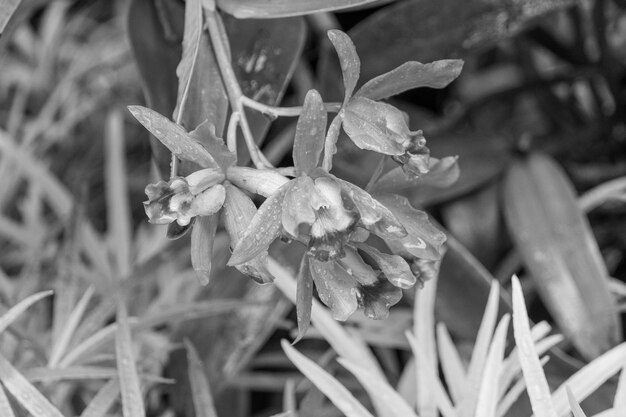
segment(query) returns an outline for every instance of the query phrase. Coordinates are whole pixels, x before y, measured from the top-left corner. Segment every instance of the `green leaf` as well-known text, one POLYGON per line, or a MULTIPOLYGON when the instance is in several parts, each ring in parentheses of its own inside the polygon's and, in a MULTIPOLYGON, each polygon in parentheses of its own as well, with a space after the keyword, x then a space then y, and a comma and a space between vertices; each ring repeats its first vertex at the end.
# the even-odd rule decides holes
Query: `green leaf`
POLYGON ((208 379, 207 378, 204 364, 201 360, 196 349, 189 340, 185 340, 185 346, 187 351, 188 371, 192 394, 192 398, 196 417, 218 417, 217 413, 215 409, 214 403, 208 379))
POLYGON ((287 341, 283 340, 281 345, 287 356, 294 364, 323 394, 327 396, 340 411, 347 417, 373 417, 362 404, 357 401, 347 388, 343 386, 340 382, 314 362, 307 358, 290 345, 287 341))
POLYGON ((29 383, 23 375, 16 369, 12 365, 4 356, 0 355, 0 380, 6 389, 20 404, 27 411, 34 417, 63 417, 62 413, 47 400, 33 385, 29 383))
POLYGON ((80 417, 106 417, 108 411, 118 399, 120 391, 119 383, 117 378, 115 378, 106 383, 97 393, 92 399, 82 413, 80 417))
POLYGON ((193 162, 203 168, 216 168, 216 162, 209 152, 182 127, 174 123, 160 114, 150 109, 140 106, 129 106, 128 108, 135 118, 178 158, 193 162))
POLYGON ((344 88, 344 106, 352 96, 360 75, 360 60, 353 42, 347 34, 339 30, 328 30, 328 36, 336 51, 339 58, 341 68, 343 76, 344 88))
POLYGON ((190 248, 192 266, 199 280, 202 285, 207 285, 210 279, 213 254, 213 248, 218 222, 218 214, 208 216, 199 216, 192 229, 191 238, 191 250, 190 248))
MULTIPOLYGON (((181 114, 185 109, 185 104, 191 88, 191 81, 200 50, 200 42, 202 38, 203 26, 202 18, 203 14, 200 0, 188 0, 185 4, 185 11, 184 28, 182 46, 182 56, 179 64, 176 70, 176 74, 178 78, 178 90, 176 107, 174 110, 173 119, 177 121, 182 120, 181 114)), ((194 126, 188 126, 189 129, 194 126)))
POLYGON ((373 79, 364 84, 355 94, 355 96, 362 96, 374 100, 379 100, 384 99, 412 89, 424 87, 435 88, 444 88, 460 75, 463 65, 463 60, 441 60, 426 64, 415 61, 409 61, 392 70, 373 79))
POLYGON ((556 321, 582 354, 589 358, 597 357, 621 339, 621 326, 618 313, 608 287, 608 274, 597 244, 587 220, 579 209, 573 187, 561 169, 549 157, 542 155, 533 155, 527 161, 515 163, 506 177, 504 196, 506 221, 514 242, 537 285, 539 294, 556 321))
POLYGON ((512 279, 512 291, 514 336, 518 350, 518 355, 522 369, 533 411, 536 417, 557 417, 546 378, 534 345, 529 325, 529 320, 520 283, 515 275, 512 279))
POLYGON ((410 139, 410 132, 405 118, 398 109, 388 104, 374 101, 364 97, 355 97, 347 103, 343 120, 343 129, 357 147, 389 155, 401 155, 405 153, 404 143, 410 139))
POLYGON ((117 327, 115 337, 115 348, 119 382, 122 400, 123 417, 145 417, 145 411, 140 383, 135 361, 130 328, 126 308, 121 299, 118 299, 117 316, 117 327))
POLYGON ((587 417, 586 415, 580 406, 574 395, 571 391, 568 386, 565 387, 567 394, 568 400, 574 417, 587 417))
POLYGON ((8 398, 5 393, 4 389, 0 384, 0 414, 4 417, 15 417, 15 415, 12 408, 8 398))
POLYGON ((444 323, 437 323, 437 342, 439 358, 443 375, 450 394, 455 403, 458 403, 461 399, 465 389, 466 373, 459 353, 444 323))
POLYGON ((455 183, 460 177, 460 171, 458 163, 458 157, 454 156, 440 159, 431 157, 429 161, 429 172, 418 177, 408 177, 401 167, 396 167, 385 173, 377 180, 372 188, 373 192, 379 191, 389 193, 420 195, 420 191, 424 191, 429 192, 434 195, 438 191, 444 194, 446 193, 445 188, 449 187, 455 183))
POLYGON ((4 332, 10 325, 14 322, 31 306, 40 300, 49 296, 53 294, 53 291, 49 290, 37 293, 27 297, 14 306, 0 317, 0 333, 4 332))
POLYGON ((378 2, 381 0, 216 0, 220 9, 234 16, 239 19, 262 19, 303 15, 324 12, 330 12, 378 2))
POLYGON ((316 90, 309 90, 305 98, 302 111, 297 123, 293 151, 293 159, 297 174, 304 173, 309 173, 317 167, 324 144, 327 116, 322 98, 316 90))
POLYGON ((297 284, 296 303, 298 330, 298 334, 293 344, 297 343, 304 336, 310 325, 313 294, 313 280, 310 268, 308 255, 304 253, 300 266, 297 278, 297 284))
POLYGON ((347 358, 339 358, 338 362, 353 374, 366 390, 372 399, 376 398, 379 404, 385 404, 384 415, 390 417, 417 417, 417 415, 400 395, 389 384, 386 380, 377 377, 377 375, 366 368, 361 364, 347 358))
POLYGON ((547 14, 577 4, 576 0, 506 0, 495 2, 483 0, 443 0, 435 2, 428 0, 416 0, 404 2, 397 2, 374 13, 361 21, 348 32, 357 47, 363 60, 362 77, 368 79, 397 67, 407 60, 416 58, 424 62, 446 58, 463 58, 477 51, 494 45, 500 41, 515 35, 533 23, 533 20, 547 14))
POLYGON ((406 237, 393 240, 387 240, 388 245, 397 254, 409 257, 413 256, 416 257, 429 260, 438 260, 441 256, 442 246, 446 239, 446 235, 433 225, 425 212, 415 209, 411 206, 406 198, 393 194, 375 194, 374 197, 391 211, 391 212, 405 228, 408 233, 406 237))
POLYGON ((228 262, 229 266, 241 264, 251 260, 261 253, 267 250, 269 246, 279 235, 282 228, 282 205, 284 196, 294 183, 288 182, 266 200, 261 206, 251 221, 245 233, 234 249, 231 257, 228 262))
POLYGON ((13 14, 16 10, 22 0, 7 0, 0 3, 0 33, 1 35, 7 25, 13 14))

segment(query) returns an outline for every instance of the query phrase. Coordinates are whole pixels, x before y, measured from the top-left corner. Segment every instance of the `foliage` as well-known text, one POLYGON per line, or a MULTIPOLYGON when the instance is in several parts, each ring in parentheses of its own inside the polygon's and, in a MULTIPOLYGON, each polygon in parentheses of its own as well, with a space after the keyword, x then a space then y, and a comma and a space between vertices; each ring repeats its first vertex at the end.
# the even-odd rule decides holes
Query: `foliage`
POLYGON ((0 415, 5 416, 336 416, 506 417, 615 416, 626 413, 626 345, 624 341, 624 190, 625 8, 622 1, 350 0, 193 0, 71 1, 11 0, 0 4, 0 249, 0 415))

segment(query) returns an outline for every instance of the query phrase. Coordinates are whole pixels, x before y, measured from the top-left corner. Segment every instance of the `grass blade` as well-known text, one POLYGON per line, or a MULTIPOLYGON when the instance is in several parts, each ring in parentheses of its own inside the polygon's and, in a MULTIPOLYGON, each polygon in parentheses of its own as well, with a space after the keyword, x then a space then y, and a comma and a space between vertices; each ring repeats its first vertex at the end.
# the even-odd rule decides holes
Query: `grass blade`
POLYGON ((5 313, 0 318, 0 334, 5 330, 27 310, 31 306, 38 301, 46 297, 50 296, 53 292, 49 290, 37 293, 27 297, 14 306, 5 313))
POLYGON ((572 412, 574 417, 587 417, 586 415, 580 406, 574 395, 571 391, 568 386, 565 386, 565 388, 570 406, 572 412))
POLYGON ((109 113, 106 120, 105 137, 105 176, 108 235, 110 245, 116 262, 117 272, 120 276, 126 277, 131 272, 132 258, 132 236, 133 232, 127 183, 127 172, 125 160, 125 141, 122 115, 118 109, 109 113))
POLYGON ((524 378, 526 381, 527 390, 531 403, 533 411, 536 417, 556 417, 557 413, 551 399, 549 387, 530 332, 529 321, 523 296, 521 286, 517 277, 513 275, 512 284, 513 320, 515 341, 518 348, 518 354, 524 378))
MULTIPOLYGON (((339 358, 338 362, 352 373, 363 386, 371 397, 378 397, 378 402, 386 404, 386 411, 385 415, 399 417, 418 417, 415 413, 402 397, 384 380, 377 378, 375 374, 369 371, 362 366, 345 358, 339 358)), ((436 413, 436 404, 434 410, 436 413)))
POLYGON ((626 360, 626 343, 622 343, 589 363, 567 379, 552 395, 552 402, 558 416, 566 417, 570 411, 565 388, 566 384, 571 389, 577 399, 582 401, 621 369, 620 367, 626 360))
POLYGON ((484 370, 480 389, 477 400, 475 416, 484 417, 495 417, 496 413, 499 396, 499 382, 503 368, 504 351, 506 344, 507 333, 510 319, 507 313, 501 320, 496 329, 489 351, 484 370))
POLYGON ((437 337, 439 357, 443 374, 452 399, 455 403, 459 403, 462 397, 465 387, 466 373, 461 358, 444 323, 437 324, 437 337))
POLYGON ((115 345, 118 374, 122 401, 123 417, 145 417, 145 412, 140 384, 133 352, 130 327, 128 321, 126 307, 120 298, 117 313, 117 325, 115 341, 115 345))
POLYGON ((494 331, 497 319, 499 300, 499 286, 496 281, 492 281, 489 296, 481 324, 478 332, 468 368, 467 375, 463 397, 461 402, 457 404, 457 412, 460 417, 473 417, 485 363, 491 339, 494 331))
POLYGON ((416 293, 413 320, 414 332, 417 344, 417 348, 423 354, 416 358, 415 356, 417 373, 417 390, 416 394, 417 402, 417 411, 421 417, 437 417, 437 409, 433 393, 434 383, 433 378, 437 375, 438 365, 435 335, 435 303, 438 279, 435 277, 430 282, 426 283, 422 289, 416 289, 416 293))
POLYGON ((82 411, 81 417, 105 417, 108 411, 117 400, 120 392, 119 380, 115 378, 105 384, 92 399, 86 408, 82 411))
POLYGON ((89 287, 76 305, 60 332, 58 340, 57 339, 52 347, 48 364, 50 368, 56 367, 66 350, 76 329, 84 315, 89 302, 94 292, 93 287, 89 287))
POLYGON ((15 417, 13 410, 4 390, 0 384, 0 415, 4 417, 15 417))
POLYGON ((287 341, 284 340, 280 343, 287 356, 302 373, 344 414, 348 417, 373 417, 361 403, 335 378, 314 362, 303 355, 290 345, 287 341))
POLYGON ((188 371, 196 417, 217 417, 217 413, 215 409, 214 403, 208 379, 205 371, 205 367, 198 354, 195 348, 189 340, 184 341, 187 352, 188 366, 188 371))
POLYGON ((4 386, 22 406, 34 417, 63 417, 60 411, 55 407, 16 369, 12 365, 4 356, 0 355, 0 380, 4 386))

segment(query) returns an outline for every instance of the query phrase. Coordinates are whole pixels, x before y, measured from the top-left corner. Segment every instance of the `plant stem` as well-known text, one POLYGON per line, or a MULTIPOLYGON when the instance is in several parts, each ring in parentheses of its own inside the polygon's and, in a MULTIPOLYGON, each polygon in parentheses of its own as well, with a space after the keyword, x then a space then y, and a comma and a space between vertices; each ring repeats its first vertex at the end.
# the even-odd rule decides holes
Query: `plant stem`
POLYGON ((227 146, 230 151, 236 155, 237 155, 237 148, 236 144, 237 134, 237 128, 239 124, 240 118, 240 113, 235 112, 231 114, 229 121, 227 131, 227 146))
MULTIPOLYGON (((298 117, 302 112, 302 106, 286 107, 279 107, 267 105, 254 100, 246 96, 241 96, 241 103, 250 108, 254 109, 271 118, 274 119, 280 116, 287 117, 298 117)), ((324 104, 326 111, 334 113, 339 112, 341 108, 341 103, 335 102, 324 104)))
POLYGON ((232 66, 228 44, 228 39, 219 13, 213 8, 205 8, 205 12, 209 34, 213 48, 227 94, 229 99, 233 114, 239 113, 239 123, 252 161, 257 168, 271 168, 271 165, 263 155, 257 146, 249 126, 241 99, 243 95, 232 66))

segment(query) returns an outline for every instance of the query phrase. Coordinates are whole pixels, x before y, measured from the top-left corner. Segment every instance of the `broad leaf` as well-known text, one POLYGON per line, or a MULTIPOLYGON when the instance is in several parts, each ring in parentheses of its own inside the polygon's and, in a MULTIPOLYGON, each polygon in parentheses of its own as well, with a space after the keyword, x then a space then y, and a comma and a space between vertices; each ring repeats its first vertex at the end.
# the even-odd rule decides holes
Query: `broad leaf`
POLYGON ((322 98, 316 90, 310 90, 307 94, 303 105, 303 109, 297 123, 295 137, 293 152, 294 165, 297 173, 309 173, 317 167, 324 144, 327 116, 322 98))
POLYGON ((330 12, 374 3, 378 3, 382 0, 265 0, 261 1, 257 0, 217 0, 219 8, 239 19, 263 19, 296 16, 324 12, 330 12))
POLYGON ((589 358, 595 357, 607 350, 621 339, 621 326, 618 314, 608 287, 608 273, 588 222, 578 207, 573 187, 561 169, 549 157, 542 155, 533 155, 528 160, 515 163, 505 181, 505 215, 511 235, 535 281, 541 297, 559 325, 583 355, 589 358))
POLYGON ((235 248, 231 257, 228 262, 229 267, 247 262, 268 249, 269 245, 278 237, 282 228, 282 205, 284 196, 293 184, 290 182, 283 186, 266 200, 261 206, 235 248))
POLYGON ((174 154, 181 159, 193 162, 203 168, 211 168, 216 167, 216 162, 209 152, 182 127, 174 123, 165 117, 153 110, 140 106, 129 106, 128 109, 139 122, 174 154))
POLYGON ((399 2, 382 9, 363 20, 349 31, 350 35, 357 47, 363 60, 362 77, 367 80, 392 69, 411 59, 418 59, 423 62, 452 58, 462 58, 477 50, 493 46, 499 41, 515 35, 532 23, 534 19, 553 11, 560 10, 576 4, 577 0, 507 0, 495 2, 487 0, 444 0, 436 2, 428 0, 414 0, 416 1, 399 2))
POLYGON ((328 30, 328 36, 338 55, 343 76, 344 88, 344 105, 349 100, 353 93, 359 78, 360 72, 360 60, 355 47, 352 41, 346 33, 338 30, 328 30))
POLYGON ((441 60, 426 64, 415 61, 406 62, 398 67, 367 82, 355 93, 355 96, 361 96, 369 98, 373 100, 381 100, 401 93, 408 90, 422 87, 439 88, 443 88, 459 76, 463 66, 463 60, 441 60))

